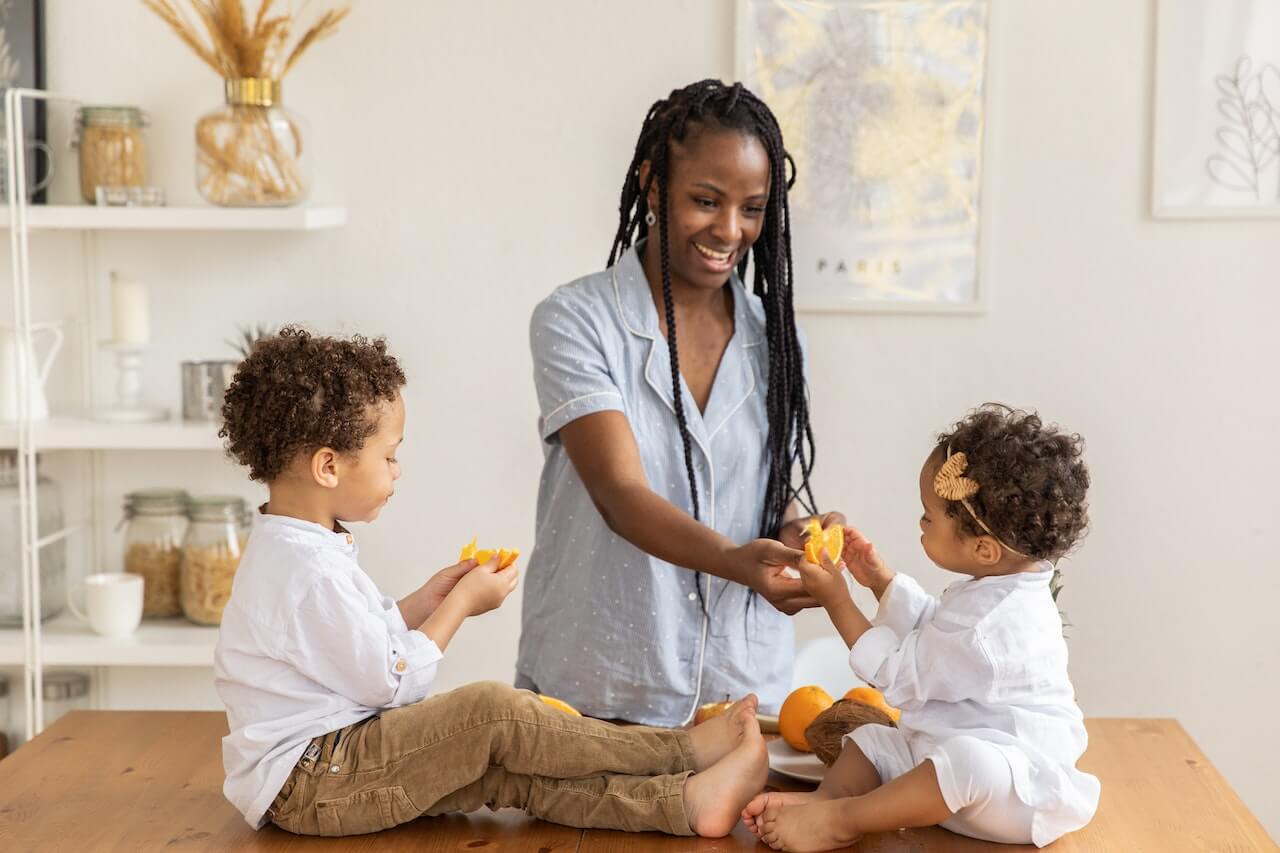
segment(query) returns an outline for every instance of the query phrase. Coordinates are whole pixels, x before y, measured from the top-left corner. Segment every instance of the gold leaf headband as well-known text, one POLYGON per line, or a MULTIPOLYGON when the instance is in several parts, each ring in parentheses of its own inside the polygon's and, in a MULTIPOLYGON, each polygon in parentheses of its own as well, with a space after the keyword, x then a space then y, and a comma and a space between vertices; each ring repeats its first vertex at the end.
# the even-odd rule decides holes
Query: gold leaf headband
POLYGON ((953 453, 948 445, 946 459, 935 475, 933 486, 935 492, 940 498, 961 503, 970 515, 983 530, 1006 549, 1016 555, 1026 558, 1028 556, 1009 545, 998 537, 984 521, 978 516, 969 499, 978 493, 980 486, 976 480, 962 476, 967 469, 967 457, 963 452, 953 453))

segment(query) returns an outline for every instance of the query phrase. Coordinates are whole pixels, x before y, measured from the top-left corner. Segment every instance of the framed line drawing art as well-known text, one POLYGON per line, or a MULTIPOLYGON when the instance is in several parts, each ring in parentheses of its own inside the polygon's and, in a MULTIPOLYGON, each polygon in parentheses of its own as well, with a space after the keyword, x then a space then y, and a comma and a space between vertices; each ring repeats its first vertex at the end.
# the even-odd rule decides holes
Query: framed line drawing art
POLYGON ((797 165, 797 181, 789 196, 795 279, 794 297, 797 310, 953 313, 982 313, 987 303, 981 279, 983 154, 989 18, 989 0, 737 0, 737 76, 772 108, 781 125, 785 142, 797 165))
POLYGON ((1280 217, 1280 3, 1270 0, 1158 0, 1156 14, 1152 172, 1152 215, 1159 218, 1253 218, 1280 217))

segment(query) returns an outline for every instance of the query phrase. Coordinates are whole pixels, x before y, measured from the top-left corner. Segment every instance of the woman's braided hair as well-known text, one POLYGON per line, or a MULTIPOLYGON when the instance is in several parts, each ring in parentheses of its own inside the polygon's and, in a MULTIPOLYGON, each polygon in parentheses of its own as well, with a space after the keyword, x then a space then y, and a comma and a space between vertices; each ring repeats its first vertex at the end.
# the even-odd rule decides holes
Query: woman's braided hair
POLYGON ((811 512, 816 512, 810 481, 815 452, 801 352, 795 323, 792 295, 793 273, 787 191, 795 182, 795 163, 785 149, 779 125, 767 105, 740 83, 728 84, 709 78, 676 90, 652 105, 644 120, 621 194, 618 226, 608 260, 611 267, 626 249, 648 236, 649 228, 645 220, 648 194, 656 181, 659 201, 656 218, 675 413, 680 429, 694 517, 701 520, 697 483, 680 381, 676 325, 670 281, 668 199, 672 144, 682 142, 696 129, 734 130, 759 139, 769 159, 771 188, 761 234, 753 245, 750 258, 744 255, 737 268, 738 275, 745 280, 749 260, 753 262, 753 290, 764 306, 768 347, 767 436, 768 481, 759 526, 760 536, 776 537, 792 499, 797 499, 811 512), (649 162, 648 180, 641 184, 641 165, 649 162), (793 486, 792 473, 798 465, 801 482, 793 486))

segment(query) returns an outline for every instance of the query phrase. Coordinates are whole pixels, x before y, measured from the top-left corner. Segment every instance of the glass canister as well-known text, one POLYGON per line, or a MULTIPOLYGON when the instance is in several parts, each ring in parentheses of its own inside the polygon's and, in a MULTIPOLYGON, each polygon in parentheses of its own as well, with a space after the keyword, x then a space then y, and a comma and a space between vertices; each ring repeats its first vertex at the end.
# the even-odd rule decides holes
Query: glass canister
POLYGON ((247 538, 247 504, 242 498, 225 496, 194 497, 190 504, 190 524, 183 544, 181 570, 181 601, 184 614, 192 621, 207 625, 218 625, 230 595, 235 575, 247 538))
POLYGON ((90 204, 95 203, 97 187, 143 187, 146 182, 146 148, 143 132, 148 120, 137 106, 85 106, 77 110, 74 144, 79 146, 80 189, 83 199, 90 204))
MULTIPOLYGON (((0 451, 0 626, 22 625, 23 589, 21 567, 21 509, 19 502, 17 451, 0 451)), ((40 617, 42 621, 60 613, 65 608, 66 540, 60 540, 40 550, 40 617)), ((44 475, 37 473, 36 496, 38 507, 37 531, 41 538, 63 529, 64 521, 60 490, 56 484, 44 475)))
POLYGON ((144 576, 144 617, 164 617, 181 615, 182 610, 179 596, 182 543, 187 529, 187 510, 189 498, 185 490, 155 489, 134 492, 125 496, 124 511, 127 528, 125 536, 124 571, 144 576))
POLYGON ((83 672, 48 672, 43 676, 43 720, 46 727, 66 713, 73 710, 86 710, 90 709, 89 692, 89 677, 83 672))
POLYGON ((212 204, 223 206, 289 206, 303 201, 309 190, 309 147, 303 147, 308 131, 302 118, 282 105, 280 81, 266 78, 240 78, 225 80, 225 104, 202 116, 196 123, 197 183, 201 195, 212 204))

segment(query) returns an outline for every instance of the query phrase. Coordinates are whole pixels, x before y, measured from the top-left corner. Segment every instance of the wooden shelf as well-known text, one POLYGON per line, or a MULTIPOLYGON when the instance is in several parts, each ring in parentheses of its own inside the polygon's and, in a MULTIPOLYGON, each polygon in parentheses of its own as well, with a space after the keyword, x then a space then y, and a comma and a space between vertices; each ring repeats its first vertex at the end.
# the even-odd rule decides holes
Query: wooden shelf
MULTIPOLYGON (((345 207, 227 208, 208 206, 174 207, 99 207, 88 205, 36 205, 28 208, 27 221, 29 230, 70 230, 103 231, 133 230, 152 231, 184 230, 189 231, 228 231, 243 230, 306 231, 341 227, 346 223, 347 213, 345 207)), ((10 222, 8 206, 0 206, 0 228, 8 229, 10 222)))
MULTIPOLYGON (((121 424, 100 422, 85 418, 55 417, 34 426, 36 451, 65 450, 222 450, 222 441, 217 436, 219 425, 215 423, 190 423, 174 420, 156 423, 134 424, 121 424)), ((0 450, 17 449, 17 428, 11 424, 0 424, 0 450)))
MULTIPOLYGON (((200 626, 182 619, 144 620, 137 631, 125 638, 108 638, 97 635, 86 625, 67 613, 43 624, 42 657, 44 666, 69 666, 212 667, 218 628, 200 626)), ((0 629, 0 666, 21 666, 24 662, 24 647, 21 627, 0 629)))

